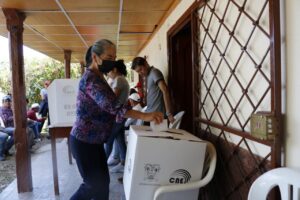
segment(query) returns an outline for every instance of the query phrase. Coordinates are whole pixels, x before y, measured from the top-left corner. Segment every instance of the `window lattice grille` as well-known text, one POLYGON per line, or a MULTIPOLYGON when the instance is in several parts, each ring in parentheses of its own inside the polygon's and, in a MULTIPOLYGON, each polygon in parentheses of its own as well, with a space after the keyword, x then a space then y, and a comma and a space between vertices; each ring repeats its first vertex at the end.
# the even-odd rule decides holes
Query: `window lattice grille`
POLYGON ((200 67, 201 101, 200 108, 201 118, 208 121, 213 121, 227 127, 232 127, 239 130, 249 132, 250 126, 250 118, 251 114, 259 110, 270 111, 270 95, 271 91, 270 70, 270 45, 268 25, 268 0, 264 1, 222 1, 210 1, 203 7, 199 11, 200 45, 200 67), (254 5, 256 9, 260 8, 261 12, 251 12, 254 5))
MULTIPOLYGON (((211 188, 209 198, 225 199, 245 199, 253 180, 262 173, 271 168, 270 161, 274 151, 273 142, 257 140, 250 135, 250 115, 258 111, 273 111, 272 87, 272 71, 274 67, 271 62, 272 44, 272 37, 270 29, 270 13, 272 8, 271 4, 277 0, 211 0, 203 2, 195 14, 198 27, 198 33, 194 40, 198 42, 198 54, 194 71, 198 74, 196 77, 195 100, 198 104, 198 118, 199 125, 197 129, 202 138, 209 139, 215 143, 218 153, 218 165, 214 181, 204 190, 211 188), (216 187, 220 191, 216 193, 216 187)), ((207 194, 203 192, 203 197, 207 194)))

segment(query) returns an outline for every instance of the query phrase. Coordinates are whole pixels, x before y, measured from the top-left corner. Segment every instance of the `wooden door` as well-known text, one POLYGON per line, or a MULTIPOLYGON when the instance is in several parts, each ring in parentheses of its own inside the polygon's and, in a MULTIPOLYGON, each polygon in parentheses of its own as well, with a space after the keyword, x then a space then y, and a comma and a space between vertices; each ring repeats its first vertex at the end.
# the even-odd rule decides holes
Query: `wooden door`
POLYGON ((189 18, 188 20, 181 25, 169 32, 168 42, 169 42, 168 48, 169 54, 169 73, 168 84, 172 101, 173 109, 176 113, 183 110, 187 113, 183 116, 182 122, 180 128, 192 132, 193 130, 193 106, 192 83, 192 43, 191 26, 191 22, 189 18))

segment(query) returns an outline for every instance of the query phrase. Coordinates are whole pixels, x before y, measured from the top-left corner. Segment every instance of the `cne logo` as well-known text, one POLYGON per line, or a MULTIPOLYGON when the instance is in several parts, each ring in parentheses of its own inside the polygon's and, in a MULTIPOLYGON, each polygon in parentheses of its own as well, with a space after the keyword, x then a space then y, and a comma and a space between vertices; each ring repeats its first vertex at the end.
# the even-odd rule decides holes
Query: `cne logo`
POLYGON ((169 181, 170 183, 175 184, 184 184, 190 181, 191 177, 190 173, 186 170, 182 169, 179 169, 175 171, 171 174, 169 181))
POLYGON ((71 95, 71 94, 75 94, 75 90, 73 86, 69 85, 65 85, 67 86, 64 86, 62 90, 64 94, 71 95))

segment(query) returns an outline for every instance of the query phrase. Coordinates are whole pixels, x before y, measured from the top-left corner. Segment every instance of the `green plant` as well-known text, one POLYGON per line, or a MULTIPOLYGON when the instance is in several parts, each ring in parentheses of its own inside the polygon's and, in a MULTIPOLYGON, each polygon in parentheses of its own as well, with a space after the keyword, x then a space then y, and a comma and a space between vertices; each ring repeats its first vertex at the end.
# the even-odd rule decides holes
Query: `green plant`
MULTIPOLYGON (((64 64, 60 62, 50 58, 42 59, 30 58, 24 60, 25 75, 24 73, 26 89, 26 95, 29 100, 30 104, 37 102, 40 102, 40 91, 43 87, 45 79, 46 80, 54 81, 52 80, 57 79, 65 77, 64 70, 64 64)), ((0 91, 2 90, 3 93, 7 93, 11 92, 11 73, 9 68, 9 64, 5 62, 1 62, 0 65, 1 74, 0 75, 0 91)), ((80 77, 80 64, 71 64, 71 77, 76 78, 80 77)))

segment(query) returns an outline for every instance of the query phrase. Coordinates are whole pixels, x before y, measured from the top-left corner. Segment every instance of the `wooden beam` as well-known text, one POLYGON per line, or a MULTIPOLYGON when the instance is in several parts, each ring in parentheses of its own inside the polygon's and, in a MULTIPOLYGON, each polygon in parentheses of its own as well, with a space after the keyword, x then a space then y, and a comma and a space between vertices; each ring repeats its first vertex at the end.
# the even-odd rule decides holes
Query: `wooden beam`
POLYGON ((71 63, 71 55, 72 51, 70 50, 64 50, 64 54, 65 68, 65 78, 70 78, 71 76, 71 72, 70 74, 71 65, 70 67, 71 63))
POLYGON ((10 57, 10 61, 12 72, 12 84, 13 106, 14 122, 15 130, 14 134, 16 153, 16 165, 17 185, 19 193, 32 191, 33 187, 32 186, 31 158, 29 150, 28 139, 26 131, 27 125, 26 107, 25 84, 24 79, 23 44, 23 23, 25 19, 25 14, 20 12, 15 9, 2 8, 4 14, 6 18, 6 23, 8 32, 9 44, 10 57))
POLYGON ((177 6, 181 1, 182 0, 174 0, 174 1, 170 6, 163 16, 157 24, 157 25, 154 30, 150 36, 147 40, 138 51, 137 55, 139 55, 143 49, 147 46, 156 35, 156 34, 158 31, 162 26, 167 19, 175 9, 177 6))

